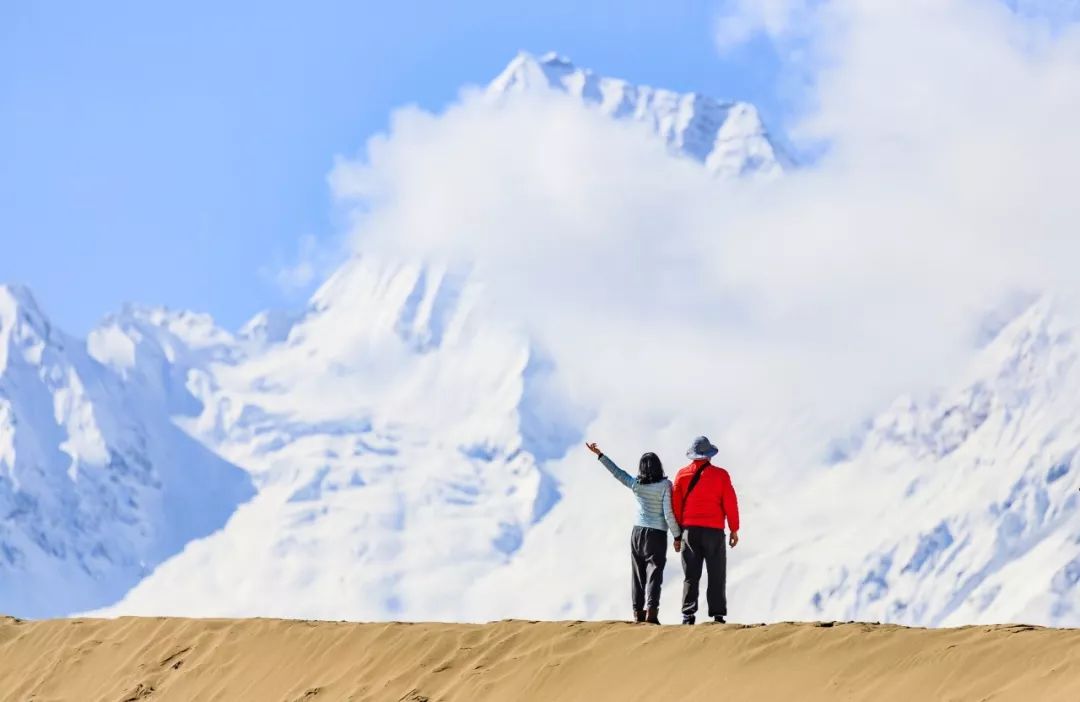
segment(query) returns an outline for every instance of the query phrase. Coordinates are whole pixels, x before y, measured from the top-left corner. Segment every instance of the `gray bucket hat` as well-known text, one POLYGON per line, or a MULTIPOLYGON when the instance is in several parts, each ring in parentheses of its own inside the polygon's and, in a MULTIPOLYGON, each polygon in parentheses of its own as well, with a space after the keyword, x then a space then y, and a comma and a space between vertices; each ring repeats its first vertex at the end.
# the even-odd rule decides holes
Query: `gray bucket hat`
POLYGON ((710 442, 708 438, 704 436, 698 436, 693 441, 686 454, 688 458, 693 460, 710 459, 718 453, 718 448, 710 442))

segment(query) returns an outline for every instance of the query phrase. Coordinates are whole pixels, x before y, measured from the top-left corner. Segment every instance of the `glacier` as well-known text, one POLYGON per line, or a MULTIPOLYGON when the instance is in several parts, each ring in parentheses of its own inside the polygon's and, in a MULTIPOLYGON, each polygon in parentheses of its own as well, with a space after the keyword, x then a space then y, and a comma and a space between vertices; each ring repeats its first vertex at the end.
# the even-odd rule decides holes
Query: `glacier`
MULTIPOLYGON (((356 254, 328 278, 300 311, 264 311, 235 333, 220 329, 208 315, 132 306, 106 318, 83 342, 56 330, 25 288, 0 287, 0 611, 31 618, 76 613, 373 619, 626 618, 625 539, 632 505, 579 447, 597 412, 564 387, 557 361, 522 330, 492 320, 483 288, 465 267, 356 254)), ((1010 620, 1055 625, 1080 624, 1079 424, 1071 407, 1077 388, 1077 329, 1049 295, 1016 298, 985 325, 964 376, 931 397, 901 397, 837 441, 827 457, 778 490, 775 475, 731 465, 746 513, 743 543, 731 555, 729 590, 735 620, 866 619, 935 626, 1010 620)), ((489 100, 512 100, 522 92, 556 90, 611 118, 645 124, 671 151, 722 178, 777 178, 790 166, 751 105, 656 89, 596 75, 555 54, 538 57, 522 53, 486 88, 489 100)), ((674 619, 680 571, 671 559, 661 617, 674 619)))

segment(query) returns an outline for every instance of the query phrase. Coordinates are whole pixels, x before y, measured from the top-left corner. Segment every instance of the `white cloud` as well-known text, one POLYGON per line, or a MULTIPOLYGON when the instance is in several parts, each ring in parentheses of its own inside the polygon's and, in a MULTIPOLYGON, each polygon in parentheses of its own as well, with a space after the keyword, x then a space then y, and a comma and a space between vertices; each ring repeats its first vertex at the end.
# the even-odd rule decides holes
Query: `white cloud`
POLYGON ((262 274, 284 293, 290 295, 308 291, 312 285, 325 277, 340 260, 341 255, 322 243, 314 235, 306 234, 299 239, 295 256, 290 262, 263 269, 262 274))
MULTIPOLYGON (((1073 171, 1080 156, 1080 135, 1071 124, 1080 110, 1080 40, 1072 29, 1051 36, 996 3, 968 0, 889 3, 843 0, 825 3, 795 3, 794 15, 775 2, 760 6, 760 23, 773 33, 804 31, 813 96, 800 133, 829 140, 830 150, 817 166, 772 183, 732 183, 713 180, 694 164, 672 159, 637 126, 616 124, 558 94, 528 96, 502 106, 470 93, 440 116, 409 109, 396 114, 389 134, 372 140, 364 159, 340 162, 331 179, 338 196, 357 205, 356 246, 401 255, 466 259, 491 290, 492 313, 522 323, 554 353, 567 380, 603 409, 600 424, 642 427, 648 442, 683 442, 684 426, 734 428, 751 418, 773 418, 776 432, 800 448, 817 449, 826 434, 902 391, 945 381, 966 353, 980 314, 1016 289, 1040 288, 1074 295, 1080 212, 1073 171), (791 416, 813 417, 803 424, 786 424, 791 416)), ((724 438, 752 455, 762 444, 743 443, 733 430, 724 438)))
POLYGON ((758 34, 763 34, 775 38, 787 37, 795 33, 808 33, 811 29, 807 26, 812 16, 811 11, 814 4, 809 0, 728 0, 721 4, 721 10, 717 18, 715 36, 718 47, 722 50, 727 50, 745 42, 758 34))

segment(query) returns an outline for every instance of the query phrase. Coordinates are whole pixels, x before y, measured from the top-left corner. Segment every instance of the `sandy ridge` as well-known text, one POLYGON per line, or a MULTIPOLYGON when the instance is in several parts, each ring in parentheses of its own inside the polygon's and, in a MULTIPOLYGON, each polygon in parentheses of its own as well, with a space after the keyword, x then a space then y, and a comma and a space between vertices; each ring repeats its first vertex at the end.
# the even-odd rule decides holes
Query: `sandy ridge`
POLYGON ((854 623, 833 625, 807 624, 670 626, 654 627, 614 622, 499 622, 486 625, 322 622, 277 620, 201 620, 166 618, 77 619, 28 622, 0 617, 0 700, 137 702, 143 700, 287 700, 470 701, 719 699, 734 700, 1080 700, 1080 630, 1060 630, 1021 626, 973 627, 931 630, 854 623))

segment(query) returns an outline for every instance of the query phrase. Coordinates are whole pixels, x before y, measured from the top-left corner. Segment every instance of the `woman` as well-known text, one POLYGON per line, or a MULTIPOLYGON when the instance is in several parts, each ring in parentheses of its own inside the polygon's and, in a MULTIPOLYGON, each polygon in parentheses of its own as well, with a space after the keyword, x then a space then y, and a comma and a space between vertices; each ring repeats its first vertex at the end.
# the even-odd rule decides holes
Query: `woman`
POLYGON ((681 549, 681 531, 673 512, 671 499, 672 485, 665 477, 660 459, 653 452, 643 454, 639 462, 639 471, 636 479, 623 471, 602 452, 595 443, 586 443, 587 448, 593 452, 614 477, 633 491, 638 503, 638 515, 631 535, 632 601, 635 621, 657 624, 663 574, 667 556, 667 529, 674 535, 676 553, 681 549))

